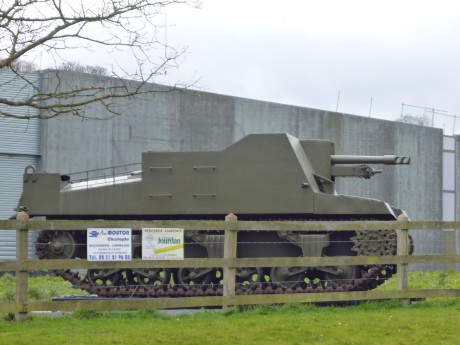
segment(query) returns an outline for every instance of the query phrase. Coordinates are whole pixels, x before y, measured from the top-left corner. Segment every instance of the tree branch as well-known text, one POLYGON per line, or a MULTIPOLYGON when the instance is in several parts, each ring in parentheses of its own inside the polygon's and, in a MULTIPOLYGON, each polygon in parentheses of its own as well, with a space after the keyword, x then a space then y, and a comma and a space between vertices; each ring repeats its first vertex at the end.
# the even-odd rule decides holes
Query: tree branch
POLYGON ((35 118, 47 119, 62 115, 71 115, 86 118, 85 108, 91 104, 96 103, 102 106, 113 116, 120 115, 113 100, 121 98, 129 99, 146 93, 159 92, 170 92, 178 89, 178 85, 160 89, 145 85, 152 82, 155 76, 163 76, 169 69, 178 67, 178 58, 184 54, 186 50, 175 50, 168 47, 170 54, 153 60, 150 51, 160 48, 166 49, 166 45, 156 40, 157 27, 154 20, 163 10, 176 5, 199 7, 199 0, 166 0, 162 1, 138 0, 3 0, 0 4, 0 70, 11 70, 33 93, 20 99, 5 97, 0 97, 0 117, 28 119, 35 118), (20 61, 30 55, 36 55, 44 51, 57 59, 60 51, 84 48, 90 50, 105 47, 120 50, 128 48, 137 63, 136 71, 121 70, 126 74, 122 80, 116 71, 112 71, 116 86, 106 86, 77 87, 62 84, 59 75, 59 71, 55 71, 56 87, 52 93, 43 93, 33 81, 30 74, 22 73, 20 61), (14 110, 25 108, 33 110, 21 116, 14 110), (153 34, 148 33, 153 28, 153 34))

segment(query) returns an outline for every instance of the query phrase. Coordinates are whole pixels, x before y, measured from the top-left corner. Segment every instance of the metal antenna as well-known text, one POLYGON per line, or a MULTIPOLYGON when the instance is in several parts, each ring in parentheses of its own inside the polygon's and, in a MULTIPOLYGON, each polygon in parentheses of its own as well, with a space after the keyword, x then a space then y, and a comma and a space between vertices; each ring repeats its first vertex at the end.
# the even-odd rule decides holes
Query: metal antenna
POLYGON ((340 95, 340 91, 338 91, 337 101, 336 108, 336 113, 338 111, 339 103, 340 95))

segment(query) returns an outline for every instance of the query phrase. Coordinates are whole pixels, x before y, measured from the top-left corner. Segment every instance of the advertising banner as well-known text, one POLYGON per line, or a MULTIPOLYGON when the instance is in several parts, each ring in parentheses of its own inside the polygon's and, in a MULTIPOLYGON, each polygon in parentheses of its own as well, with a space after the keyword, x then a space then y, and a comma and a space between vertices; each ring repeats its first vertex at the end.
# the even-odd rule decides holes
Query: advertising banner
POLYGON ((87 257, 88 261, 131 261, 132 257, 131 229, 123 228, 87 228, 87 257))
POLYGON ((142 231, 142 260, 184 260, 184 229, 174 228, 144 228, 142 231))

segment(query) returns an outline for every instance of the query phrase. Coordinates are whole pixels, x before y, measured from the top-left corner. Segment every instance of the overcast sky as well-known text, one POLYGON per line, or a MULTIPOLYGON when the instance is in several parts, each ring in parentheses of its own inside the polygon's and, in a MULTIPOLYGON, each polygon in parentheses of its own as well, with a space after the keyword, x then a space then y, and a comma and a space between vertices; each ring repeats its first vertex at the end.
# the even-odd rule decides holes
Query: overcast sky
MULTIPOLYGON (((172 75, 185 81, 200 78, 198 85, 205 91, 335 111, 338 103, 338 112, 375 117, 393 120, 401 115, 402 103, 446 111, 451 115, 460 115, 460 43, 460 1, 440 0, 316 0, 204 0, 201 9, 181 8, 167 13, 167 38, 169 44, 182 44, 188 46, 188 53, 179 73, 172 75)), ((435 126, 445 128, 446 134, 452 134, 453 118, 435 114, 435 126)), ((426 111, 405 105, 404 113, 423 115, 426 111)), ((460 135, 460 118, 456 119, 456 133, 460 135)), ((431 122, 431 110, 427 114, 431 122)))
MULTIPOLYGON (((459 93, 460 71, 460 0, 221 0, 202 0, 201 9, 177 6, 158 18, 167 23, 167 31, 160 34, 172 47, 187 46, 188 52, 182 62, 179 70, 159 82, 192 81, 199 79, 197 86, 204 91, 334 111, 393 120, 401 115, 402 103, 435 109, 437 113, 460 115, 460 97, 459 93)), ((435 114, 434 125, 444 129, 446 134, 452 134, 454 118, 435 114)), ((86 52, 81 59, 81 63, 102 64, 109 58, 106 54, 102 59, 86 52)), ((403 113, 428 116, 431 122, 432 111, 406 106, 403 113)), ((460 135, 460 116, 456 121, 455 133, 460 135)))

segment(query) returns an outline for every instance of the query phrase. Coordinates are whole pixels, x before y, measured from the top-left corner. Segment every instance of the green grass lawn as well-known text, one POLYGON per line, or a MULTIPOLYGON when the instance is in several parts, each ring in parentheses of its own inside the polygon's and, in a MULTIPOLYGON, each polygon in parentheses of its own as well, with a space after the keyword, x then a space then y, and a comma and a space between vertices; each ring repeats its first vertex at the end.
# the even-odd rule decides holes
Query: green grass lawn
POLYGON ((318 307, 303 305, 256 308, 245 312, 232 312, 225 314, 221 312, 211 311, 200 312, 193 315, 166 315, 162 312, 150 312, 146 311, 111 313, 90 312, 78 313, 55 318, 34 316, 28 321, 20 323, 0 321, 0 344, 98 344, 265 344, 431 344, 458 344, 460 337, 460 302, 454 300, 433 303, 425 302, 404 306, 396 301, 377 302, 348 307, 318 307))
MULTIPOLYGON (((240 312, 235 309, 225 314, 219 311, 200 311, 192 315, 171 315, 158 311, 102 312, 76 312, 56 317, 33 315, 25 322, 11 322, 6 314, 0 320, 0 344, 46 344, 50 345, 77 344, 211 344, 216 345, 223 344, 385 344, 460 344, 460 299, 437 298, 404 305, 398 300, 365 303, 344 307, 319 307, 311 305, 289 305, 256 307, 240 312)), ((452 272, 437 272, 423 273, 415 272, 410 274, 410 285, 419 288, 459 288, 460 273, 452 272)), ((38 286, 41 293, 30 298, 48 298, 51 290, 60 294, 80 293, 55 277, 46 276, 29 280, 31 287, 38 286), (63 283, 62 291, 58 286, 63 283)), ((4 293, 5 281, 11 282, 10 276, 0 279, 0 302, 4 293)), ((383 285, 383 289, 393 289, 394 279, 383 285)))
MULTIPOLYGON (((85 292, 81 290, 73 288, 71 284, 56 276, 48 275, 40 275, 42 276, 29 277, 28 296, 29 300, 49 300, 54 297, 77 294, 84 294, 85 292)), ((15 277, 7 273, 0 277, 0 301, 15 301, 15 277)))

